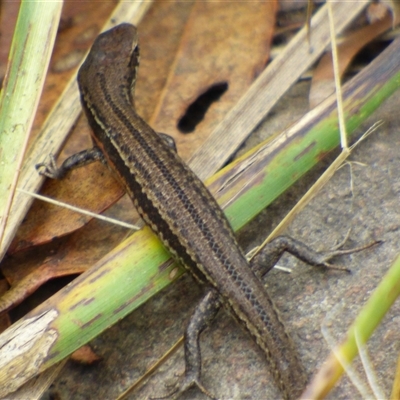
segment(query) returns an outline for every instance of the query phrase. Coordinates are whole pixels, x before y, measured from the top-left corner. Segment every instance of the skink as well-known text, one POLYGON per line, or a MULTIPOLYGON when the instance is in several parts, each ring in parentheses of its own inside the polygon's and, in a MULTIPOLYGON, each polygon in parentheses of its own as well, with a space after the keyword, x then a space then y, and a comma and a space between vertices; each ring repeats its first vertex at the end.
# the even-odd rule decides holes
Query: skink
POLYGON ((215 315, 221 305, 226 306, 251 335, 265 354, 276 382, 285 398, 294 399, 302 393, 307 382, 307 376, 296 349, 259 277, 262 269, 266 272, 273 266, 283 251, 287 250, 310 264, 328 266, 326 259, 300 243, 286 237, 279 238, 250 265, 238 245, 228 221, 216 201, 196 175, 183 163, 164 135, 160 136, 134 111, 133 96, 139 57, 136 28, 129 24, 122 24, 98 36, 79 72, 78 81, 83 108, 93 131, 94 148, 67 159, 59 169, 39 163, 42 173, 52 177, 60 178, 70 169, 95 160, 106 161, 125 187, 140 215, 158 236, 167 249, 189 270, 198 281, 206 286, 206 293, 190 322, 185 333, 185 345, 186 367, 185 375, 175 395, 179 394, 194 384, 207 393, 201 382, 201 366, 198 336, 215 315), (262 262, 263 268, 255 267, 257 262, 262 262))

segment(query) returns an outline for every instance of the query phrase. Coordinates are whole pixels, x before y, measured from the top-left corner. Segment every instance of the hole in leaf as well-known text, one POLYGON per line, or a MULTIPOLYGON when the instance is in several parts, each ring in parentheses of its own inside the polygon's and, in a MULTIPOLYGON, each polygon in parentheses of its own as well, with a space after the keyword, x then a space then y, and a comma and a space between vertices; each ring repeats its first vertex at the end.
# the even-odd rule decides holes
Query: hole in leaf
POLYGON ((177 126, 180 132, 185 133, 189 133, 193 132, 198 124, 203 120, 206 113, 208 109, 212 103, 218 101, 223 94, 227 91, 229 83, 225 82, 215 84, 209 88, 206 92, 201 95, 187 108, 186 112, 183 116, 179 121, 177 126))

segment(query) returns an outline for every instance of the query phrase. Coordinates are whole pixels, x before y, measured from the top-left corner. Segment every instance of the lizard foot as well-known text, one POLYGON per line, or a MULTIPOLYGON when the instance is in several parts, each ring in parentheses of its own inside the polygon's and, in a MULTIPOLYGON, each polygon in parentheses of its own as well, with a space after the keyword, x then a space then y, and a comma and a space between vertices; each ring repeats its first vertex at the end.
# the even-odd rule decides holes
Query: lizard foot
POLYGON ((218 400, 218 398, 212 395, 204 386, 201 381, 198 377, 189 375, 185 375, 185 377, 179 381, 174 385, 174 389, 166 395, 161 397, 154 397, 150 398, 150 400, 159 400, 166 399, 173 400, 177 399, 185 392, 193 387, 196 387, 209 398, 213 400, 218 400))
POLYGON ((382 240, 378 240, 372 241, 364 245, 357 247, 343 250, 341 248, 347 240, 347 236, 343 242, 336 246, 333 250, 322 253, 321 252, 320 265, 324 266, 330 269, 345 270, 343 271, 351 272, 347 268, 340 265, 331 264, 329 261, 334 257, 344 255, 351 254, 362 251, 369 248, 373 246, 382 244, 383 242, 382 240))

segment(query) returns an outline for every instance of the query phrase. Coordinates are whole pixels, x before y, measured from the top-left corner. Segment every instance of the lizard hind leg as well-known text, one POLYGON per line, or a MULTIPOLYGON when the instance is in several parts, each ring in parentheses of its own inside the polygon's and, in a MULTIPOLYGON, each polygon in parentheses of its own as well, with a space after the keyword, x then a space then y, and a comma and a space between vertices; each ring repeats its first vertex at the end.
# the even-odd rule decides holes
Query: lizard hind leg
POLYGON ((201 380, 201 355, 199 341, 199 337, 202 332, 213 320, 221 306, 218 293, 215 289, 209 289, 197 306, 185 330, 185 340, 184 344, 185 354, 185 373, 175 386, 174 390, 170 393, 162 397, 152 398, 152 400, 169 399, 177 399, 183 393, 192 387, 196 387, 207 396, 211 399, 218 400, 204 386, 201 380))
POLYGON ((380 243, 382 241, 373 241, 363 246, 358 247, 345 250, 340 249, 346 240, 334 249, 332 251, 320 252, 314 250, 302 242, 287 236, 282 235, 275 238, 259 251, 250 262, 250 266, 255 274, 259 277, 262 277, 273 268, 284 252, 287 252, 306 263, 313 266, 347 271, 350 272, 348 269, 339 265, 332 264, 329 262, 333 257, 350 254, 361 251, 380 243))

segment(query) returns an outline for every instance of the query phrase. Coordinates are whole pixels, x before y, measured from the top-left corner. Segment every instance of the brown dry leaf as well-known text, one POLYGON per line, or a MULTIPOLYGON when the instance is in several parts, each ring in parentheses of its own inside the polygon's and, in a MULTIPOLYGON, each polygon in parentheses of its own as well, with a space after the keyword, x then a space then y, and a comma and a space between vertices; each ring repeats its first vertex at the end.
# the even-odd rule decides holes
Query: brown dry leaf
POLYGON ((150 9, 139 26, 140 66, 138 70, 138 75, 136 83, 135 94, 136 102, 135 106, 138 113, 144 120, 149 121, 156 108, 163 90, 167 81, 169 70, 174 61, 187 20, 193 6, 193 2, 167 1, 158 1, 150 9))
POLYGON ((279 9, 280 11, 284 11, 286 12, 300 9, 304 9, 309 1, 310 0, 279 0, 279 9))
POLYGON ((387 6, 391 11, 393 18, 393 26, 395 26, 399 23, 400 15, 400 2, 397 0, 381 0, 381 2, 387 6))
MULTIPOLYGON (((80 230, 58 242, 43 248, 37 247, 29 251, 19 253, 3 262, 1 266, 1 272, 11 286, 7 293, 0 298, 0 313, 13 308, 20 303, 46 282, 53 278, 82 273, 95 262, 114 248, 116 244, 122 241, 128 233, 127 229, 97 220, 92 220, 80 230)), ((119 207, 116 211, 118 217, 125 219, 126 210, 119 207)))
POLYGON ((371 3, 368 7, 366 11, 366 16, 369 23, 372 23, 376 21, 381 20, 388 14, 388 7, 385 5, 381 3, 371 3))
MULTIPOLYGON (((109 207, 124 194, 124 189, 114 178, 106 166, 99 163, 94 163, 83 168, 72 171, 67 177, 62 180, 62 184, 58 181, 47 180, 41 192, 43 195, 92 212, 100 213, 109 207), (97 190, 93 190, 96 186, 97 190)), ((34 246, 46 243, 54 239, 68 234, 80 228, 90 221, 92 217, 80 214, 59 206, 36 200, 33 204, 27 216, 21 225, 15 237, 8 250, 8 254, 12 254, 34 246)))
POLYGON ((239 99, 264 67, 269 56, 269 46, 273 32, 277 2, 266 2, 246 3, 197 2, 193 7, 184 32, 178 52, 161 101, 151 124, 156 130, 167 133, 175 138, 180 156, 187 160, 202 143, 224 116, 239 99), (197 99, 197 112, 202 106, 207 112, 203 119, 196 125, 193 120, 198 121, 203 115, 193 115, 182 121, 182 119, 197 99), (186 135, 181 132, 191 132, 195 128, 195 134, 186 135), (214 101, 209 108, 210 97, 214 97, 214 101), (200 97, 207 93, 208 98, 200 97))
POLYGON ((10 49, 12 37, 14 30, 19 9, 19 2, 2 2, 1 6, 0 23, 1 28, 0 43, 0 81, 2 81, 4 77, 6 70, 8 58, 8 54, 10 49))
POLYGON ((76 362, 81 364, 90 365, 98 362, 102 360, 102 358, 93 351, 93 350, 89 345, 85 345, 80 348, 71 354, 71 355, 70 359, 76 362))
MULTIPOLYGON (((100 213, 112 205, 124 194, 124 190, 114 177, 109 169, 100 163, 94 163, 84 168, 77 169, 69 173, 63 180, 47 180, 40 191, 41 195, 93 212, 100 213)), ((80 228, 92 218, 65 208, 44 202, 40 200, 35 200, 30 210, 19 228, 15 237, 8 250, 8 255, 20 251, 25 250, 30 247, 46 243, 54 239, 68 234, 80 228)), ((89 130, 86 120, 81 117, 59 157, 58 165, 69 156, 92 146, 89 130)))
MULTIPOLYGON (((356 54, 367 44, 382 33, 391 28, 392 24, 392 19, 390 15, 386 15, 386 17, 360 29, 350 34, 338 45, 339 67, 340 76, 342 76, 356 54)), ((330 96, 335 90, 335 86, 331 51, 327 53, 321 59, 314 71, 312 81, 309 97, 310 109, 321 103, 324 99, 330 96)))
POLYGON ((115 7, 114 2, 80 2, 66 1, 63 7, 59 31, 58 33, 40 103, 35 120, 32 136, 34 137, 43 123, 50 110, 64 89, 67 83, 83 58, 86 52, 98 34, 100 28, 115 7))
MULTIPOLYGON (((11 321, 8 314, 5 314, 0 316, 0 333, 4 331, 10 326, 11 326, 11 321)), ((6 280, 5 279, 1 279, 0 282, 0 296, 1 296, 8 291, 9 286, 6 280)))

